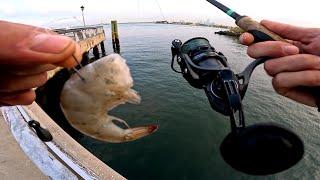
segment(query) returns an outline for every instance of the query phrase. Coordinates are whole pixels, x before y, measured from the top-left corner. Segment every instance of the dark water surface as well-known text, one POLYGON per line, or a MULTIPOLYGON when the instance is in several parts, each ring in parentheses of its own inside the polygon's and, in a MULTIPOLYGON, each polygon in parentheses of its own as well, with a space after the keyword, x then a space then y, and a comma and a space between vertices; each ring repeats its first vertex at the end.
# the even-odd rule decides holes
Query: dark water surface
MULTIPOLYGON (((259 122, 266 122, 271 121, 276 122, 293 130, 304 140, 306 153, 302 161, 292 168, 276 175, 260 177, 246 175, 235 170, 225 163, 220 155, 219 148, 220 144, 229 131, 229 119, 217 113, 212 110, 203 91, 191 87, 180 75, 173 72, 170 68, 171 54, 170 49, 172 40, 178 38, 184 41, 197 36, 206 37, 217 50, 224 53, 235 72, 240 72, 250 61, 246 53, 246 47, 238 44, 236 39, 213 34, 217 29, 205 27, 147 24, 124 25, 120 24, 119 29, 122 55, 126 58, 135 82, 134 89, 138 91, 142 97, 141 105, 134 105, 128 104, 120 106, 113 110, 112 114, 125 120, 132 126, 155 123, 160 125, 160 129, 155 134, 133 142, 118 144, 105 143, 86 137, 80 140, 81 144, 103 161, 128 179, 251 179, 316 179, 320 177, 320 141, 319 116, 315 109, 300 105, 276 94, 271 86, 271 78, 267 76, 262 67, 257 68, 254 73, 244 101, 246 120, 248 125, 259 122)), ((111 51, 110 37, 106 40, 107 49, 111 51)), ((106 34, 110 35, 110 26, 105 26, 106 34)))

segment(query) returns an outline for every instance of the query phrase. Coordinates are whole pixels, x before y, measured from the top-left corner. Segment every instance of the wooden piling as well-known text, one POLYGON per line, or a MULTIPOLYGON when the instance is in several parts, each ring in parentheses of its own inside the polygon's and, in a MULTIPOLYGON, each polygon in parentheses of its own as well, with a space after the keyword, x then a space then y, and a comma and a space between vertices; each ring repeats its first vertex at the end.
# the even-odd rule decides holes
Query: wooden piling
POLYGON ((104 47, 104 43, 103 40, 100 44, 101 51, 102 57, 106 56, 105 45, 104 47))
POLYGON ((99 50, 97 46, 94 46, 93 49, 93 54, 96 60, 100 58, 100 55, 99 50))
POLYGON ((85 52, 84 54, 83 52, 82 59, 81 65, 82 63, 82 65, 86 65, 90 63, 89 52, 85 52))
POLYGON ((119 54, 120 52, 120 44, 118 32, 117 21, 111 21, 112 35, 112 41, 114 52, 119 54))

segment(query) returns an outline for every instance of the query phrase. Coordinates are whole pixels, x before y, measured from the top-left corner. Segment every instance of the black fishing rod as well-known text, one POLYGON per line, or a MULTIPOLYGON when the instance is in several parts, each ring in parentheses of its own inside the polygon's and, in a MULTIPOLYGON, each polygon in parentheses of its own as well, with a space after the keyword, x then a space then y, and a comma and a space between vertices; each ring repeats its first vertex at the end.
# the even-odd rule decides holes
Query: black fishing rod
POLYGON ((273 41, 271 40, 287 42, 283 38, 269 30, 256 21, 247 16, 244 16, 240 15, 231 9, 222 4, 215 0, 206 0, 210 3, 231 17, 236 20, 236 25, 237 25, 244 30, 250 33, 254 36, 255 40, 255 42, 268 41, 273 41))

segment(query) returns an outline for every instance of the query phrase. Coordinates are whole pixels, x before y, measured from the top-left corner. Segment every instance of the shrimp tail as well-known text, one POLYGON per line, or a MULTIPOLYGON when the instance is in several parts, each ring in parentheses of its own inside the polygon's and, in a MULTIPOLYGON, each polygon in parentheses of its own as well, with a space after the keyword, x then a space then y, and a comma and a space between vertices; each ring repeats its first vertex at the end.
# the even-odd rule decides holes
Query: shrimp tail
POLYGON ((150 125, 146 126, 138 127, 127 129, 126 128, 125 133, 124 137, 125 141, 131 141, 142 138, 143 137, 151 134, 158 130, 159 126, 157 125, 150 125))

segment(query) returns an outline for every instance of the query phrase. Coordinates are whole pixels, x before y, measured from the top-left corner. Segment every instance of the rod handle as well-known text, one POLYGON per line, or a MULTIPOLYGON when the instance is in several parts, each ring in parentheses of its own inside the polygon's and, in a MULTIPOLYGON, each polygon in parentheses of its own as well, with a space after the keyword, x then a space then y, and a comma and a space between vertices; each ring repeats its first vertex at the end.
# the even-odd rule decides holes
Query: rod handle
POLYGON ((236 23, 239 27, 246 31, 250 33, 254 36, 255 40, 255 42, 270 41, 274 40, 275 41, 281 41, 286 42, 286 40, 269 30, 263 26, 258 22, 254 20, 247 16, 239 16, 241 17, 237 18, 236 23))
MULTIPOLYGON (((254 42, 271 41, 278 41, 287 42, 287 41, 278 35, 269 30, 263 26, 258 22, 254 20, 249 17, 245 16, 241 16, 236 20, 236 24, 244 30, 250 33, 254 36, 255 39, 254 42)), ((320 87, 309 87, 307 88, 311 91, 310 92, 314 97, 315 98, 317 107, 318 107, 318 111, 320 112, 320 87)))

